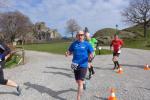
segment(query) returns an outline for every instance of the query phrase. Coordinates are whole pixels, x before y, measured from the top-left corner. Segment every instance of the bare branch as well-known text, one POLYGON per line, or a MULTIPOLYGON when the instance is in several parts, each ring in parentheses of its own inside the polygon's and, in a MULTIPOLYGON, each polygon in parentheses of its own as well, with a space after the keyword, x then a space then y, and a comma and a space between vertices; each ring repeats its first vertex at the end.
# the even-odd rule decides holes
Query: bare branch
POLYGON ((144 29, 144 34, 145 38, 147 34, 146 31, 148 22, 150 19, 150 0, 133 0, 131 1, 130 2, 130 3, 128 7, 123 10, 122 15, 125 19, 124 21, 127 22, 134 24, 142 24, 144 29))
POLYGON ((72 38, 73 38, 74 32, 79 31, 81 28, 76 21, 77 20, 71 19, 69 20, 68 20, 66 24, 67 24, 67 29, 68 33, 72 34, 72 38))
POLYGON ((28 17, 24 15, 20 12, 18 11, 14 11, 16 12, 6 12, 1 14, 0 23, 0 27, 1 31, 3 34, 4 38, 8 40, 9 41, 14 41, 14 39, 21 36, 24 37, 27 32, 28 32, 30 27, 31 27, 32 24, 28 17))

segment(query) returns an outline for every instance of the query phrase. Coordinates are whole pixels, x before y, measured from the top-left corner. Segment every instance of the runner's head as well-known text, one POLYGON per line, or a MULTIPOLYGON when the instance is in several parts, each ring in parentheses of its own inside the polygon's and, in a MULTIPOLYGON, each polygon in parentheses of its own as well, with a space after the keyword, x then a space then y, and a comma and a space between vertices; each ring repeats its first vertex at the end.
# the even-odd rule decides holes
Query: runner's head
POLYGON ((84 32, 86 40, 90 40, 91 38, 89 31, 87 27, 85 27, 84 32))
POLYGON ((78 40, 82 42, 84 39, 84 35, 85 35, 83 31, 78 31, 76 35, 77 39, 78 40))
POLYGON ((90 33, 86 33, 85 36, 87 40, 90 40, 91 38, 90 33))
POLYGON ((119 38, 117 34, 115 34, 114 37, 115 40, 118 40, 119 38))

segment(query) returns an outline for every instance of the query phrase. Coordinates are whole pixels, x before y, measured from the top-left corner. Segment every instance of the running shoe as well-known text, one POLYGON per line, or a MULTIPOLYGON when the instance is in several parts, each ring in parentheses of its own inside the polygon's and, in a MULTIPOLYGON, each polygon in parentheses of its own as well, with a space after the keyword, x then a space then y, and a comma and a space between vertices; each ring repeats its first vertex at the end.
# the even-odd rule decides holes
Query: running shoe
POLYGON ((95 72, 93 68, 92 66, 91 70, 92 72, 92 76, 93 74, 94 76, 95 72))
POLYGON ((18 87, 16 88, 18 93, 17 94, 19 97, 21 94, 21 90, 20 86, 16 86, 18 87))
POLYGON ((91 78, 91 72, 89 75, 89 81, 91 78))
POLYGON ((86 82, 84 82, 83 85, 83 89, 86 90, 86 82))

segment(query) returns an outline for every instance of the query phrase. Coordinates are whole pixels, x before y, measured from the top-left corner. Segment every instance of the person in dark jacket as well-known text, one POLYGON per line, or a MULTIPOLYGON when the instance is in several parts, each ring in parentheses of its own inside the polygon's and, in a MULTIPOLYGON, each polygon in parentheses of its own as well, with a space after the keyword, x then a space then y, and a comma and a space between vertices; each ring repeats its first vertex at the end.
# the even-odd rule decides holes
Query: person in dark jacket
POLYGON ((11 51, 10 49, 4 42, 0 41, 0 83, 1 85, 5 85, 13 87, 16 87, 17 91, 17 95, 20 95, 21 94, 21 90, 19 86, 20 85, 15 84, 17 83, 13 81, 8 79, 5 79, 4 76, 3 67, 4 69, 6 60, 10 57, 11 51))

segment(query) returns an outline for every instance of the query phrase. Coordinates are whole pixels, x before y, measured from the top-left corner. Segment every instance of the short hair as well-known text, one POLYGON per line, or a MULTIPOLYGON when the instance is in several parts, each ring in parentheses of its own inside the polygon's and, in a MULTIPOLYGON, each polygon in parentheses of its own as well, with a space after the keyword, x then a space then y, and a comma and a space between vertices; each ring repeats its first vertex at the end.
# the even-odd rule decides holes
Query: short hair
POLYGON ((81 30, 77 31, 77 35, 78 34, 82 32, 83 34, 85 33, 81 30))

